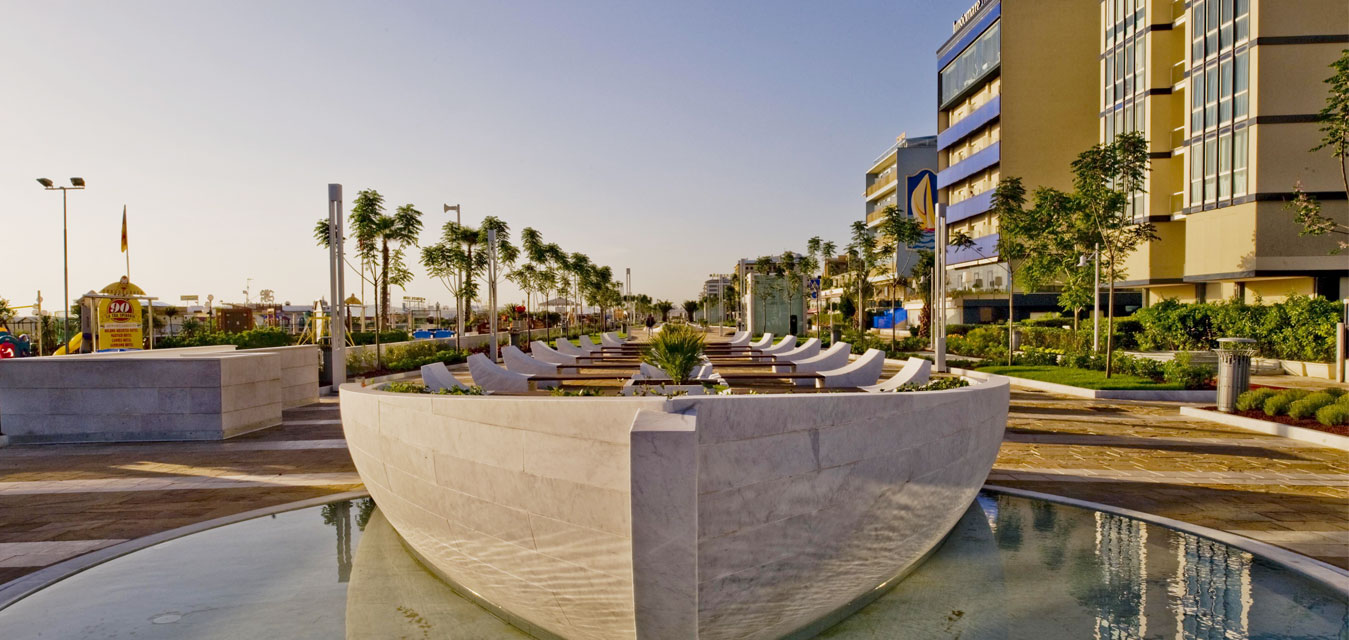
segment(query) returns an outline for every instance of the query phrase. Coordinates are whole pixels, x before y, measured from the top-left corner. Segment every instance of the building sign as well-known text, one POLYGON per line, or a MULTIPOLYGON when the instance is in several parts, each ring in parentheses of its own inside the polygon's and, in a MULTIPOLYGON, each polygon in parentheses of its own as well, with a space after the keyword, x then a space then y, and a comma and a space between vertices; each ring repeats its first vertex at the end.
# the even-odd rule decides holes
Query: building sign
POLYGON ((986 0, 978 0, 963 14, 953 22, 953 34, 959 31, 965 24, 979 13, 986 0))
POLYGON ((925 169, 915 174, 906 178, 906 196, 909 214, 918 220, 925 232, 923 240, 915 244, 913 248, 918 248, 932 250, 934 246, 934 231, 937 224, 936 209, 936 174, 930 170, 925 169))
POLYGON ((140 350, 143 344, 143 332, 141 324, 141 303, 135 298, 117 296, 100 299, 98 305, 98 329, 97 346, 99 350, 122 349, 140 350))
POLYGON ((193 294, 193 295, 180 295, 180 301, 185 302, 197 302, 199 299, 198 295, 193 294))

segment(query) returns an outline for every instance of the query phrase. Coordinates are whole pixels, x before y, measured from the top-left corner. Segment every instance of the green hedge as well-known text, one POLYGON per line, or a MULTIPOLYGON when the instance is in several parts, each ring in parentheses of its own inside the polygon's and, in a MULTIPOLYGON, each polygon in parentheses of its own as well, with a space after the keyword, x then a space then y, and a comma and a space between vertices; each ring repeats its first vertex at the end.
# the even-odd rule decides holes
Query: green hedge
MULTIPOLYGON (((387 344, 399 342, 405 342, 411 339, 408 332, 400 330, 387 330, 379 332, 381 344, 387 344)), ((351 344, 356 345, 366 345, 375 343, 375 331, 356 331, 349 334, 351 344)))
POLYGON ((294 343, 294 336, 279 328, 273 327, 264 327, 235 333, 213 332, 196 332, 161 338, 156 341, 156 348, 190 347, 233 344, 242 349, 262 348, 288 346, 294 343))
POLYGON ((1138 347, 1145 350, 1203 350, 1216 348, 1218 337, 1242 337, 1255 339, 1261 356, 1291 360, 1328 362, 1334 359, 1334 330, 1342 312, 1340 303, 1319 297, 1294 295, 1284 302, 1267 305, 1230 301, 1210 303, 1180 303, 1174 300, 1165 300, 1139 310, 1133 316, 1142 323, 1142 330, 1138 337, 1138 347))

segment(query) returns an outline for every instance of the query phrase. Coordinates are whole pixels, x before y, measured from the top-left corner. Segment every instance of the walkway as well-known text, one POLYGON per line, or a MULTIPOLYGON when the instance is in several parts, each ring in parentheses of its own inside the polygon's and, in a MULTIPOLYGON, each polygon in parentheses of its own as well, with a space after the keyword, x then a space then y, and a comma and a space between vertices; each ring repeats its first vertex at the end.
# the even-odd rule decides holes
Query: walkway
POLYGON ((1007 434, 989 483, 1033 490, 1119 506, 1223 530, 1287 548, 1349 569, 1349 453, 1246 431, 1178 415, 1176 404, 1078 399, 1025 390, 1014 390, 1007 434))

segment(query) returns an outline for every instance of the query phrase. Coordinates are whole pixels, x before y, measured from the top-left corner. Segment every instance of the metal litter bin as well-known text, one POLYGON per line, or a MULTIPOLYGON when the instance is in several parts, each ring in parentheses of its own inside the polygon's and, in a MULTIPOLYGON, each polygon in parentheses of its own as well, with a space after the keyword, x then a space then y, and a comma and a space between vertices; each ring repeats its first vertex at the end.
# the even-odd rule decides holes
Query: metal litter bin
POLYGON ((1255 352, 1256 340, 1245 338, 1222 338, 1218 340, 1219 347, 1216 351, 1218 359, 1217 408, 1223 412, 1234 412, 1237 397, 1249 389, 1251 357, 1255 352))

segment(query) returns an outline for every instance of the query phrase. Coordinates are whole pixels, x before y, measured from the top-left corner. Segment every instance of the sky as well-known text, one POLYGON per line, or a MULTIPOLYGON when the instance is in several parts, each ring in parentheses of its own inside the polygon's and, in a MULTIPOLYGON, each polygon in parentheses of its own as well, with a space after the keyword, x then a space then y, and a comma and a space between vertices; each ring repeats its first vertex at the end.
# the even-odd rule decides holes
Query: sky
MULTIPOLYGON (((969 0, 814 1, 546 2, 80 2, 0 0, 0 295, 15 305, 31 304, 39 288, 49 309, 57 306, 62 288, 61 193, 44 191, 34 179, 84 177, 89 187, 69 194, 69 263, 71 296, 115 282, 127 269, 120 248, 121 209, 128 210, 131 279, 150 294, 172 302, 189 293, 231 303, 270 288, 278 302, 309 303, 328 293, 327 257, 311 238, 315 221, 326 216, 327 184, 342 183, 347 206, 360 189, 376 189, 391 209, 410 203, 423 212, 422 244, 435 243, 447 218, 441 205, 461 203, 466 224, 492 214, 508 222, 515 236, 525 227, 620 274, 631 267, 633 291, 677 302, 696 297, 709 273, 729 271, 738 258, 803 249, 811 235, 845 242, 849 223, 864 216, 863 172, 897 137, 935 134, 935 53, 969 0)), ((419 296, 451 305, 452 297, 417 264, 414 281, 391 297, 419 296)), ((524 299, 506 284, 502 301, 524 299)))

